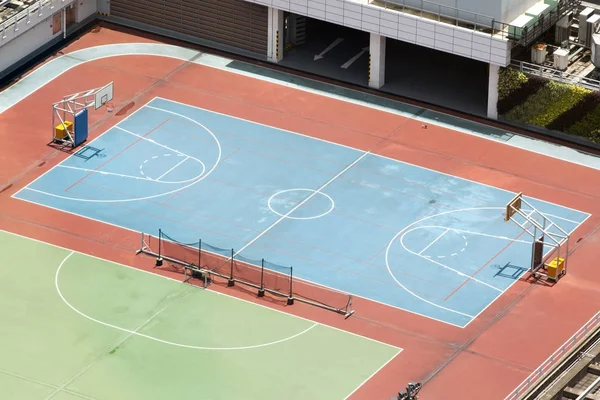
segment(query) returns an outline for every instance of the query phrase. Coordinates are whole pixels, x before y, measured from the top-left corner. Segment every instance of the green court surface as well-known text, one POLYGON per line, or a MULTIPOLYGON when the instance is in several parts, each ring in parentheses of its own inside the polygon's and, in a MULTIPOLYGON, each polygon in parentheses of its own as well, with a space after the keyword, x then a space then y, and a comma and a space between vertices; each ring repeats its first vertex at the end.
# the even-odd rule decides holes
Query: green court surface
POLYGON ((263 399, 344 399, 380 368, 401 352, 398 348, 234 298, 50 245, 0 231, 0 246, 4 257, 0 274, 0 400, 52 399, 57 400, 90 399, 263 399))

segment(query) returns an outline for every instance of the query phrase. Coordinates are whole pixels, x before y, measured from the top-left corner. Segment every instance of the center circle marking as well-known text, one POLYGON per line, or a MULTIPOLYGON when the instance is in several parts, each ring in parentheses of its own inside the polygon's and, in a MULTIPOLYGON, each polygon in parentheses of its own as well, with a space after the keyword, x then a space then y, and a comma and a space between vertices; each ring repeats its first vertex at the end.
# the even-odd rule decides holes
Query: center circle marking
MULTIPOLYGON (((324 193, 312 189, 300 188, 289 189, 280 191, 273 194, 268 200, 268 206, 271 211, 277 215, 286 218, 296 220, 309 220, 319 218, 324 216, 328 214, 334 210, 335 204, 334 200, 328 195, 324 193), (307 217, 294 217, 290 215, 279 213, 281 212, 276 211, 272 205, 273 200, 278 196, 285 193, 293 192, 295 191, 308 192, 312 192, 314 197, 317 195, 321 195, 325 197, 330 203, 329 209, 322 213, 318 215, 307 217)), ((296 204, 292 209, 294 212, 298 209, 296 204)), ((303 204, 304 200, 297 204, 303 204)))

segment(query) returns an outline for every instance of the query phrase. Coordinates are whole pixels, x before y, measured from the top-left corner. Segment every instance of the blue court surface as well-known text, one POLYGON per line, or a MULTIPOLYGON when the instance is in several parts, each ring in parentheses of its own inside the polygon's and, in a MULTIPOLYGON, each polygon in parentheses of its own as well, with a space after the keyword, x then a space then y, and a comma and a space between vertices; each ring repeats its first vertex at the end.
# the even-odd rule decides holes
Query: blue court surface
MULTIPOLYGON (((525 273, 531 259, 531 238, 513 223, 504 223, 502 212, 513 193, 361 151, 163 99, 155 99, 20 191, 14 197, 141 232, 157 234, 159 228, 180 242, 195 242, 199 239, 215 247, 239 250, 244 257, 294 267, 294 276, 463 328, 525 273)), ((526 199, 569 233, 581 224, 589 214, 534 199, 526 199)))

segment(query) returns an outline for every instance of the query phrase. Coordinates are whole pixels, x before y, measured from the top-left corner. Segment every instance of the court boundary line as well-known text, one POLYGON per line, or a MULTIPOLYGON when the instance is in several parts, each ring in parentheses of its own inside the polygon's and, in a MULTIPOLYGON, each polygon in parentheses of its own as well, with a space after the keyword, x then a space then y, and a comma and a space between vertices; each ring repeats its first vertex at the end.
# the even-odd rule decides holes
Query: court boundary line
POLYGON ((403 248, 410 254, 412 254, 420 258, 428 261, 451 271, 457 274, 457 275, 465 277, 478 283, 500 292, 502 292, 505 290, 496 287, 486 282, 480 280, 476 278, 468 276, 467 274, 456 269, 448 266, 429 257, 422 255, 422 252, 429 248, 429 247, 435 243, 443 236, 450 231, 453 231, 453 229, 448 227, 443 227, 445 230, 443 234, 439 236, 424 249, 420 253, 416 253, 405 245, 403 239, 408 233, 420 228, 421 227, 414 227, 409 230, 405 231, 400 237, 400 242, 403 248))
MULTIPOLYGON (((389 251, 392 246, 402 235, 411 230, 413 226, 432 218, 457 212, 463 212, 473 210, 501 210, 505 207, 470 207, 461 209, 451 210, 444 211, 436 214, 428 215, 411 223, 395 234, 388 244, 385 251, 385 265, 392 279, 402 288, 407 292, 420 300, 430 304, 435 307, 443 309, 459 314, 471 317, 469 321, 463 326, 458 326, 464 329, 475 320, 488 308, 493 304, 520 280, 516 279, 496 296, 476 314, 472 316, 463 313, 456 310, 447 308, 436 304, 420 297, 405 287, 395 276, 392 272, 388 259, 389 251)), ((574 227, 569 233, 570 235, 576 230, 584 224, 591 215, 590 213, 582 222, 574 227)), ((426 259, 430 261, 434 260, 426 259)))
MULTIPOLYGON (((23 201, 40 207, 44 207, 55 211, 72 215, 76 217, 83 218, 102 224, 104 224, 128 231, 139 235, 140 232, 130 228, 86 216, 70 211, 63 210, 58 208, 34 201, 22 198, 18 198, 15 200, 23 201)), ((413 311, 379 301, 352 293, 348 293, 355 297, 359 298, 388 307, 419 316, 430 319, 459 328, 463 328, 463 326, 455 324, 413 311)), ((318 283, 305 279, 294 276, 294 280, 301 281, 311 286, 319 286, 336 292, 340 292, 340 290, 318 283)))
MULTIPOLYGON (((446 228, 450 231, 452 231, 463 234, 481 236, 490 238, 495 239, 511 241, 520 243, 531 244, 531 242, 519 239, 517 240, 508 237, 493 235, 485 233, 466 230, 462 229, 454 228, 450 228, 446 226, 440 225, 426 225, 424 226, 420 226, 412 228, 408 231, 406 233, 419 229, 424 229, 441 228, 446 229, 446 228)), ((572 224, 579 225, 579 223, 570 221, 572 224)))
MULTIPOLYGON (((385 159, 425 170, 480 185, 512 194, 510 191, 483 183, 459 177, 395 159, 377 154, 357 149, 352 147, 299 133, 252 121, 188 104, 156 96, 150 100, 118 123, 103 132, 91 141, 90 144, 94 142, 120 124, 126 121, 135 114, 145 108, 150 107, 158 111, 163 111, 175 115, 181 116, 185 119, 193 121, 200 126, 205 129, 204 125, 187 116, 185 116, 174 111, 150 105, 154 101, 159 100, 202 111, 238 120, 252 124, 300 136, 309 139, 313 139, 352 150, 361 153, 365 156, 369 154, 385 159)), ((49 173, 60 164, 66 161, 72 155, 70 155, 59 163, 55 165, 15 193, 11 197, 34 204, 88 219, 96 222, 103 223, 133 232, 138 233, 137 231, 120 225, 110 223, 72 212, 63 210, 33 201, 15 197, 22 191, 26 189, 33 191, 38 191, 28 188, 44 176, 49 173)), ((480 312, 464 325, 456 324, 403 308, 378 301, 367 297, 361 296, 351 293, 354 296, 370 301, 437 321, 438 322, 464 329, 486 309, 497 300, 497 298, 513 286, 516 281, 491 302, 480 312)), ((559 207, 580 213, 589 216, 583 220, 585 221, 593 215, 579 210, 531 197, 526 196, 526 198, 543 202, 552 206, 559 207)), ((305 279, 296 278, 302 281, 336 291, 340 290, 305 279)), ((211 170, 215 169, 219 164, 217 161, 211 170)), ((411 224, 401 230, 400 232, 413 225, 411 224)), ((220 149, 220 144, 218 140, 217 141, 220 149)), ((68 199, 71 200, 80 200, 78 199, 68 199)), ((109 203, 107 200, 102 202, 109 203)), ((582 222, 578 227, 584 224, 582 222)), ((167 194, 162 194, 157 197, 167 194)))
MULTIPOLYGON (((285 214, 281 216, 274 222, 266 228, 255 237, 249 241, 232 255, 232 258, 239 254, 258 240, 284 220, 296 210, 315 196, 341 176, 356 165, 370 153, 369 151, 365 151, 364 153, 327 181, 303 200, 297 204, 285 214)), ((319 283, 311 282, 317 285, 319 283)))
MULTIPOLYGON (((106 259, 62 246, 20 234, 8 231, 4 229, 0 228, 0 232, 15 236, 38 243, 43 244, 66 251, 92 258, 101 261, 113 264, 118 266, 165 279, 178 283, 188 285, 199 288, 197 285, 189 284, 167 276, 143 269, 106 259)), ((312 320, 311 319, 290 313, 255 302, 217 291, 207 288, 213 293, 250 304, 256 306, 264 308, 268 310, 304 320, 310 323, 318 324, 328 328, 332 329, 358 337, 364 339, 402 351, 405 349, 391 344, 356 333, 332 326, 328 324, 312 320)))
POLYGON ((397 358, 396 357, 404 350, 399 350, 399 351, 380 367, 368 377, 357 387, 343 399, 346 400, 349 398, 361 388, 369 381, 374 377, 382 370, 387 366, 393 361, 397 358))
MULTIPOLYGON (((116 176, 124 178, 160 183, 169 185, 170 184, 179 184, 186 183, 190 182, 199 177, 205 172, 205 167, 203 163, 198 160, 198 161, 203 167, 203 172, 195 177, 193 178, 181 181, 165 181, 152 178, 148 176, 136 176, 132 175, 115 173, 101 170, 96 170, 78 167, 70 166, 59 164, 56 165, 57 168, 62 168, 74 170, 78 170, 84 172, 88 172, 95 173, 101 175, 105 175, 116 176)), ((177 167, 178 165, 174 166, 177 167)))
MULTIPOLYGON (((569 236, 582 226, 583 226, 586 221, 592 216, 592 214, 588 214, 588 216, 576 227, 569 232, 569 236)), ((483 309, 477 314, 475 316, 474 320, 479 317, 482 313, 496 301, 503 293, 498 296, 483 309)), ((515 280, 511 286, 515 284, 518 280, 515 280)))
MULTIPOLYGON (((312 325, 300 332, 285 338, 266 343, 254 345, 233 347, 209 347, 189 345, 170 341, 142 333, 138 331, 146 325, 144 322, 140 328, 132 330, 99 320, 86 314, 75 307, 65 298, 60 289, 59 280, 60 271, 68 260, 77 252, 71 251, 60 263, 55 273, 55 287, 56 291, 63 302, 67 306, 76 313, 85 318, 95 323, 127 333, 133 336, 136 336, 168 345, 195 350, 210 351, 229 351, 252 350, 279 344, 296 338, 308 332, 320 324, 316 321, 312 325)), ((178 300, 169 305, 175 305, 178 300)))
MULTIPOLYGON (((71 158, 75 154, 70 154, 65 158, 12 195, 11 198, 15 198, 21 191, 28 190, 38 192, 49 196, 71 201, 77 201, 87 203, 116 203, 140 201, 156 198, 179 192, 195 185, 209 176, 219 165, 222 160, 222 148, 220 142, 214 133, 199 122, 187 116, 172 111, 154 107, 155 110, 166 112, 181 117, 190 121, 199 126, 211 135, 215 141, 218 149, 217 159, 211 169, 207 173, 204 169, 203 173, 197 176, 188 184, 180 188, 177 188, 163 193, 137 198, 103 200, 76 198, 58 195, 35 189, 30 188, 34 183, 71 158)), ((133 132, 127 130, 119 126, 119 125, 127 120, 146 107, 148 102, 119 122, 103 132, 87 144, 90 145, 115 128, 140 139, 143 139, 153 144, 167 149, 176 153, 185 155, 197 162, 205 168, 205 164, 200 160, 164 145, 151 139, 145 138, 133 132)))
MULTIPOLYGON (((65 57, 76 60, 77 64, 68 67, 50 79, 46 79, 37 89, 21 97, 15 102, 6 107, 1 114, 32 95, 40 89, 70 70, 86 63, 113 57, 140 56, 161 57, 178 60, 200 66, 230 73, 259 81, 266 82, 290 89, 304 92, 339 101, 406 118, 429 123, 436 126, 502 145, 543 156, 560 161, 599 171, 599 168, 538 151, 476 133, 469 129, 441 122, 436 118, 429 118, 392 108, 319 90, 253 73, 226 67, 235 60, 211 53, 198 51, 187 47, 157 43, 131 42, 133 43, 114 43, 88 47, 65 54, 42 64, 35 70, 26 76, 23 80, 52 62, 65 57), (106 55, 88 59, 76 58, 75 54, 91 49, 122 46, 153 45, 158 47, 175 48, 181 51, 194 52, 193 56, 187 58, 168 54, 148 53, 144 52, 106 55), (205 55, 218 58, 226 61, 225 67, 209 64, 200 60, 205 55)), ((371 94, 376 98, 395 102, 402 105, 440 114, 452 118, 457 118, 462 121, 473 123, 485 127, 491 127, 522 138, 533 139, 508 129, 502 129, 453 115, 446 112, 433 110, 422 106, 417 106, 398 100, 388 99, 382 96, 371 94)), ((331 83, 325 83, 313 78, 304 77, 304 79, 361 94, 365 94, 358 90, 341 86, 331 83)), ((595 157, 592 153, 575 149, 564 145, 557 145, 561 148, 583 153, 589 157, 595 157)), ((558 146, 551 142, 543 140, 545 144, 558 146)), ((20 82, 16 82, 5 90, 9 89, 20 82)), ((291 76, 295 75, 287 73, 291 76)))
MULTIPOLYGON (((156 96, 146 104, 150 104, 157 99, 197 109, 203 111, 242 121, 252 124, 293 134, 349 149, 362 153, 365 151, 346 145, 334 142, 324 139, 293 131, 269 125, 239 117, 219 112, 188 104, 175 100, 168 99, 158 96, 156 96)), ((512 191, 466 178, 464 178, 444 172, 425 167, 379 154, 375 152, 370 152, 371 155, 385 159, 425 170, 447 176, 457 179, 477 184, 512 194, 517 194, 512 191)), ((555 203, 529 196, 525 196, 526 198, 548 204, 553 206, 557 206, 584 214, 592 214, 570 207, 555 203)))

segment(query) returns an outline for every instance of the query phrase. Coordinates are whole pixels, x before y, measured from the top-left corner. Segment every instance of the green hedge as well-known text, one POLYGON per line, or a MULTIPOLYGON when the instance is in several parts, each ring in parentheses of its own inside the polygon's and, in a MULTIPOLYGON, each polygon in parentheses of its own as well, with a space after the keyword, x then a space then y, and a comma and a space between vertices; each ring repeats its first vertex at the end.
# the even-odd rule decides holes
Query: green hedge
POLYGON ((528 97, 524 103, 515 107, 506 114, 505 118, 518 122, 545 127, 562 114, 570 109, 582 100, 591 91, 576 86, 549 81, 540 89, 534 94, 528 97))
POLYGON ((584 97, 585 98, 569 110, 562 114, 546 127, 549 129, 566 132, 568 128, 572 126, 579 121, 583 120, 589 113, 593 112, 596 107, 600 106, 600 92, 596 91, 593 91, 584 97))
POLYGON ((574 124, 566 130, 567 133, 583 137, 595 143, 600 143, 600 106, 597 106, 593 111, 589 113, 582 119, 574 124))
POLYGON ((502 100, 506 98, 513 92, 517 90, 521 87, 528 82, 528 77, 521 72, 511 68, 505 68, 500 71, 499 75, 498 90, 499 100, 502 100))
POLYGON ((525 102, 529 97, 535 93, 549 81, 546 79, 535 76, 531 76, 522 86, 512 92, 506 97, 498 101, 497 108, 499 114, 504 115, 517 106, 518 106, 525 102))

